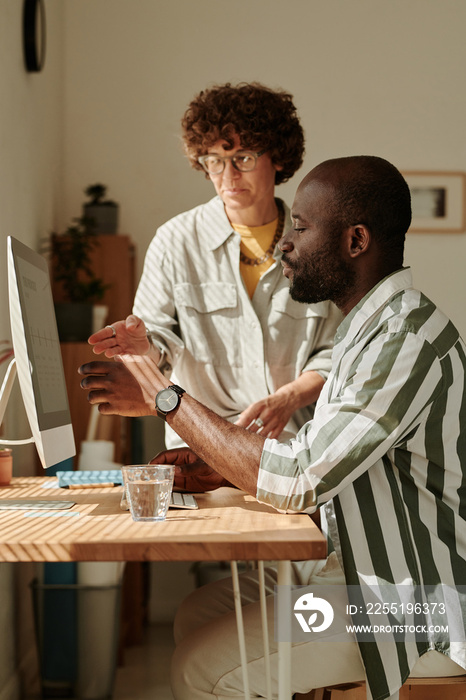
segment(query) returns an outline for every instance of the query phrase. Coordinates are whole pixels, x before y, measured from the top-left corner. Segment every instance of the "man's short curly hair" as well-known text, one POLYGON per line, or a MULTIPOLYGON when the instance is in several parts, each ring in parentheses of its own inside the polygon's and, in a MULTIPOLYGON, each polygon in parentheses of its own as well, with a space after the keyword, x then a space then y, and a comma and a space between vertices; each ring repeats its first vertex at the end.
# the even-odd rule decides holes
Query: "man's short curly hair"
POLYGON ((273 90, 258 83, 248 83, 216 85, 199 93, 190 103, 182 120, 184 148, 193 168, 202 170, 202 166, 197 162, 197 158, 202 155, 219 140, 223 139, 233 146, 234 134, 238 135, 243 148, 256 151, 267 150, 274 165, 282 165, 282 170, 276 172, 276 185, 287 181, 301 167, 304 151, 304 135, 291 95, 282 90, 273 90))

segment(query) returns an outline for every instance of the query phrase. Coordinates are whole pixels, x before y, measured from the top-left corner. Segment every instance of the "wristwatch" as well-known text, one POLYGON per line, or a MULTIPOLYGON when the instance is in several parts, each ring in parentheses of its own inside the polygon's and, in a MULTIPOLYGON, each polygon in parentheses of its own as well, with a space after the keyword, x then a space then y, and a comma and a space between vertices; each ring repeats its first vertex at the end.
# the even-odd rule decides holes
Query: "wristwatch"
POLYGON ((182 396, 186 391, 177 385, 170 385, 169 387, 158 392, 155 399, 155 406, 157 413, 157 415, 165 420, 168 413, 175 410, 179 404, 182 396))

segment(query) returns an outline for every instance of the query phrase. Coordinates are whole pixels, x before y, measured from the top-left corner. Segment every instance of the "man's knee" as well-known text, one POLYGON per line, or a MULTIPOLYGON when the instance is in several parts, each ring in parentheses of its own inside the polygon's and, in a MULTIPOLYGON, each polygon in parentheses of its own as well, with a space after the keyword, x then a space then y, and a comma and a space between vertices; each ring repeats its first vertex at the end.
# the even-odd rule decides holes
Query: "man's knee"
POLYGON ((231 578, 227 578, 207 584, 191 592, 181 603, 176 614, 174 624, 174 636, 176 644, 205 624, 230 613, 234 610, 234 600, 232 591, 231 578))

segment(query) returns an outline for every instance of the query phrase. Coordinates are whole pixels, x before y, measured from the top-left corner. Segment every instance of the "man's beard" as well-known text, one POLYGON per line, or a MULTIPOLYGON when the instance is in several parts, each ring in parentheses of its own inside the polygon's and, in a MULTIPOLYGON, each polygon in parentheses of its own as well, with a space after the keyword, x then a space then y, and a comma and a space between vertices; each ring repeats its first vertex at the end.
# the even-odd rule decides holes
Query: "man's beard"
POLYGON ((285 253, 281 258, 292 271, 290 286, 290 294, 293 300, 309 304, 329 300, 333 301, 337 306, 341 306, 355 282, 355 271, 345 262, 341 258, 337 249, 337 242, 331 239, 307 257, 301 257, 298 262, 289 260, 285 253))

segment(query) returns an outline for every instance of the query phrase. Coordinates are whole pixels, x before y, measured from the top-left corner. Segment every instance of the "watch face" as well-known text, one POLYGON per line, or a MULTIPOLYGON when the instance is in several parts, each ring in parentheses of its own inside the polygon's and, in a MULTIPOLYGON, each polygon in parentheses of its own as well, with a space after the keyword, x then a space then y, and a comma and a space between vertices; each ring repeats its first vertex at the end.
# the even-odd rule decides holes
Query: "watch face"
POLYGON ((159 409, 165 413, 172 411, 176 408, 180 400, 179 395, 172 389, 168 388, 161 391, 157 394, 156 400, 156 404, 159 409))

